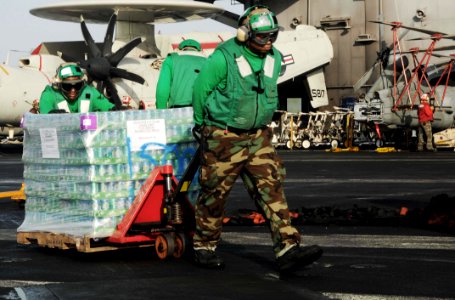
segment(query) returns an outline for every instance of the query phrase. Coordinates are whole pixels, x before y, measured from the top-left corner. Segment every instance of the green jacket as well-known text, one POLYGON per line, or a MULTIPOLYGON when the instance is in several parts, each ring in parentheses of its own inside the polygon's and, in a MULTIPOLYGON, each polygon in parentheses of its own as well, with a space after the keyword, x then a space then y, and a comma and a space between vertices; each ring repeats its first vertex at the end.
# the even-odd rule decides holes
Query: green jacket
POLYGON ((232 127, 246 130, 265 126, 270 123, 278 104, 277 82, 281 69, 281 54, 274 48, 264 57, 254 54, 242 43, 233 38, 219 45, 207 62, 195 82, 193 96, 194 119, 196 124, 214 125, 221 128, 232 127))
POLYGON ((61 92, 61 91, 49 85, 45 88, 41 95, 39 106, 40 108, 40 113, 47 114, 51 111, 54 110, 62 109, 70 113, 77 113, 101 111, 110 111, 115 105, 113 104, 95 88, 86 84, 80 93, 78 98, 70 102, 61 92))
POLYGON ((199 52, 190 50, 173 53, 171 53, 164 61, 161 69, 156 92, 156 107, 159 109, 164 109, 176 106, 191 106, 192 102, 193 84, 201 69, 206 60, 205 56, 199 52))

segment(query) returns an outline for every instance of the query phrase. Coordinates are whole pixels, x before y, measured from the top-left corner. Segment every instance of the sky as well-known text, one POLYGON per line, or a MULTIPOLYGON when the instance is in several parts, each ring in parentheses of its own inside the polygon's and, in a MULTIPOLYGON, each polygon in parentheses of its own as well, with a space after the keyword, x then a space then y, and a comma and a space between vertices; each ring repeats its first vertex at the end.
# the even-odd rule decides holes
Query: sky
MULTIPOLYGON (((2 1, 2 24, 0 27, 0 64, 8 61, 9 65, 17 65, 17 60, 22 57, 26 56, 42 42, 69 41, 83 40, 80 25, 76 23, 49 20, 33 16, 29 13, 30 9, 55 3, 68 2, 69 0, 10 0, 6 1, 2 1)), ((175 24, 157 26, 157 29, 163 34, 171 34, 179 31, 186 32, 195 30, 202 31, 201 29, 224 31, 232 29, 217 22, 210 20, 198 21, 175 24), (205 26, 200 26, 203 21, 205 26)), ((97 43, 103 41, 107 25, 102 25, 88 24, 89 31, 97 43)), ((231 5, 232 0, 219 0, 214 3, 240 15, 243 10, 243 5, 237 4, 231 5)))

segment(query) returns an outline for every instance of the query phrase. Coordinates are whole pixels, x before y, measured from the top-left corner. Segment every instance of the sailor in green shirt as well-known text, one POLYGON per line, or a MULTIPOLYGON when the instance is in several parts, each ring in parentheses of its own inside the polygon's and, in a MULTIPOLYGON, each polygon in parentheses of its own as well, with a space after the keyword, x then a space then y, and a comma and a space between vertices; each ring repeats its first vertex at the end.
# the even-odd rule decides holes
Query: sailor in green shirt
POLYGON ((52 85, 47 85, 40 97, 39 108, 41 114, 56 113, 79 113, 99 111, 111 111, 115 106, 108 99, 95 88, 87 84, 84 78, 84 74, 79 66, 73 63, 64 64, 58 68, 56 76, 56 82, 52 85))
POLYGON ((253 196, 254 202, 269 223, 277 265, 280 272, 287 273, 314 262, 322 255, 322 249, 316 245, 300 247, 300 233, 291 223, 289 210, 283 188, 283 175, 281 161, 271 142, 273 134, 268 126, 278 105, 277 81, 281 71, 282 55, 273 45, 277 38, 279 29, 275 14, 263 5, 256 5, 247 9, 239 19, 237 36, 220 44, 204 65, 194 84, 193 93, 193 104, 195 128, 201 134, 201 167, 199 180, 201 191, 196 202, 195 210, 196 230, 193 238, 194 258, 196 264, 203 267, 220 269, 224 267, 224 260, 214 252, 220 240, 224 207, 229 194, 238 177, 249 178, 257 191, 257 196, 253 196))
POLYGON ((192 106, 192 94, 194 81, 198 75, 202 66, 205 62, 206 58, 201 52, 201 45, 196 41, 192 39, 188 39, 181 42, 178 48, 179 52, 172 53, 167 56, 162 65, 156 91, 156 109, 162 109, 192 106))

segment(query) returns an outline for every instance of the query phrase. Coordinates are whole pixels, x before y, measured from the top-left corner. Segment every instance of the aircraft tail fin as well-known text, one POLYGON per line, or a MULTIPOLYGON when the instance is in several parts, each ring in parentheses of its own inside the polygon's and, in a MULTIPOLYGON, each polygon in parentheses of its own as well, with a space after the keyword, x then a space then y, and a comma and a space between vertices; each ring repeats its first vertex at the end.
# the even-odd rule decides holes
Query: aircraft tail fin
POLYGON ((309 90, 310 90, 311 100, 310 102, 313 108, 317 108, 323 106, 329 105, 327 91, 324 74, 322 68, 319 68, 307 74, 307 79, 309 90))

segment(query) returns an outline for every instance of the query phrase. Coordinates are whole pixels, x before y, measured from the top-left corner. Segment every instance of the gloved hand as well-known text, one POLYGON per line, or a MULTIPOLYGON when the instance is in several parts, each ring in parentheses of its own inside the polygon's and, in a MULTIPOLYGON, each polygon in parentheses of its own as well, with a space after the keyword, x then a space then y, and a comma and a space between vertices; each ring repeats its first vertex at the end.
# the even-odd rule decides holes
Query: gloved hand
POLYGON ((49 111, 50 114, 54 114, 67 113, 64 109, 56 109, 49 111))
POLYGON ((201 141, 202 132, 202 128, 203 126, 198 124, 194 124, 196 125, 192 128, 192 133, 196 140, 199 142, 201 141))
POLYGON ((200 134, 202 129, 202 125, 196 124, 195 125, 193 128, 193 132, 194 131, 200 134))

